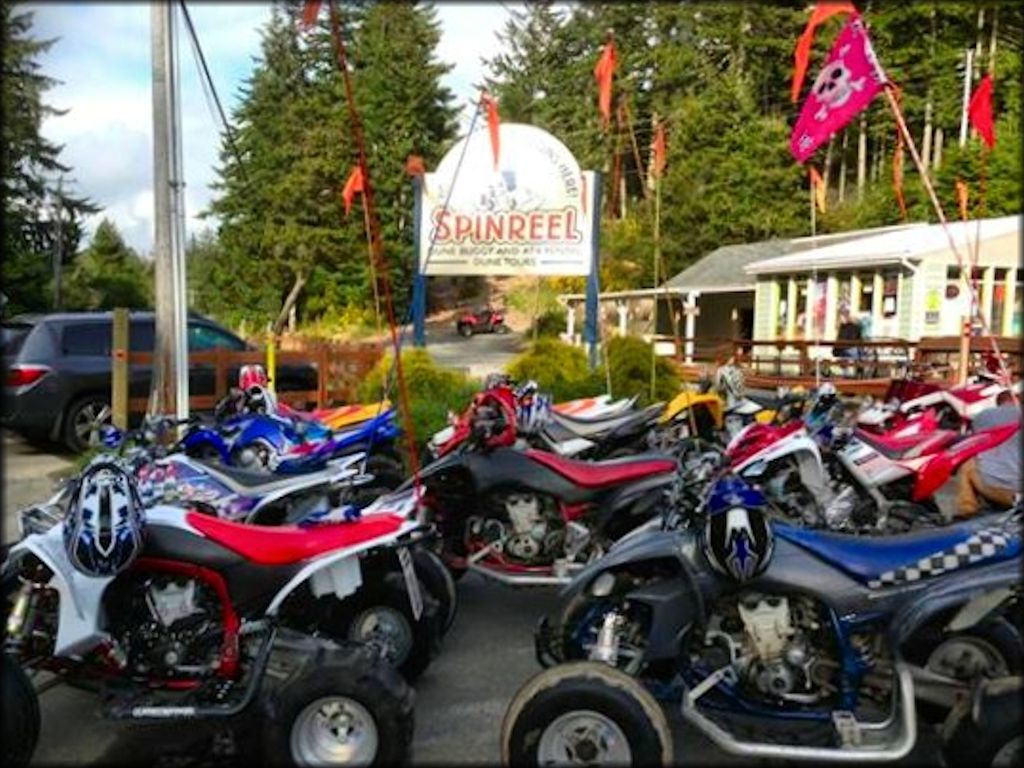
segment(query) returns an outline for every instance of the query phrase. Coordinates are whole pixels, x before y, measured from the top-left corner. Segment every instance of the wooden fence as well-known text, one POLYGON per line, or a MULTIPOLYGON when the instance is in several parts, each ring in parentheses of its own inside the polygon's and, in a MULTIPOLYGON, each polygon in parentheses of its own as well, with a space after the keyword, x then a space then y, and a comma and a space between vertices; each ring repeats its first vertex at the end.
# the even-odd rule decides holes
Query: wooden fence
MULTIPOLYGON (((319 408, 355 401, 358 384, 364 379, 380 358, 381 352, 378 344, 323 342, 309 345, 304 349, 296 351, 277 351, 275 356, 277 372, 290 365, 312 366, 316 373, 315 389, 276 389, 278 399, 295 407, 304 408, 312 406, 319 408)), ((212 380, 212 392, 190 393, 189 406, 191 411, 211 410, 236 382, 238 369, 243 365, 257 363, 266 366, 266 350, 235 351, 222 348, 212 350, 189 352, 190 381, 201 375, 204 381, 212 380)), ((129 370, 133 365, 152 369, 154 355, 149 352, 126 352, 114 349, 115 369, 118 353, 125 355, 129 370)), ((127 397, 127 410, 131 413, 142 413, 147 410, 148 398, 144 396, 127 397)))

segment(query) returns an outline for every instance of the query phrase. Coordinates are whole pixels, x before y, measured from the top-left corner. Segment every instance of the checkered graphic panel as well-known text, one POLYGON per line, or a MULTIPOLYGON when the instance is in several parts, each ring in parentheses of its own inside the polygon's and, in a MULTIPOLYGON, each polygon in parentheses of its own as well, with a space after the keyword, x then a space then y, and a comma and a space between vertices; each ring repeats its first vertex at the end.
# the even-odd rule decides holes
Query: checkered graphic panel
POLYGON ((874 588, 888 587, 928 578, 972 564, 988 558, 998 553, 1008 545, 1011 535, 1005 528, 990 528, 977 531, 967 539, 950 548, 936 552, 913 563, 883 573, 876 579, 869 581, 868 586, 874 588))

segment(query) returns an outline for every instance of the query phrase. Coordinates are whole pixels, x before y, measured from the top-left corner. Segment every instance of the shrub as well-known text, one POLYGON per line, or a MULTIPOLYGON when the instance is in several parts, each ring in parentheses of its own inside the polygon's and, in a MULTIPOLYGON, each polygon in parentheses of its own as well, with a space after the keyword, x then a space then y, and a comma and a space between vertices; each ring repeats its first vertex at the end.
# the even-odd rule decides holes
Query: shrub
MULTIPOLYGON (((611 338, 607 343, 607 358, 610 374, 612 391, 615 397, 627 397, 637 394, 642 405, 652 402, 650 388, 652 345, 636 337, 624 336, 611 338)), ((655 401, 668 401, 678 393, 681 386, 677 371, 670 361, 659 356, 656 361, 656 374, 655 401)))
MULTIPOLYGON (((434 432, 446 426, 448 410, 460 412, 466 408, 472 396, 479 388, 479 384, 462 373, 437 365, 425 349, 419 348, 402 350, 403 371, 408 390, 414 431, 418 450, 424 446, 434 432)), ((360 385, 358 393, 361 402, 375 402, 381 397, 384 378, 390 373, 394 355, 386 355, 375 366, 360 385)), ((397 407, 399 400, 396 388, 392 388, 390 399, 397 407)))
POLYGON ((507 366, 506 370, 516 381, 535 380, 538 384, 541 392, 550 394, 556 402, 592 395, 605 389, 599 372, 589 370, 585 351, 556 339, 541 338, 507 366))
POLYGON ((564 310, 549 310, 537 317, 536 321, 526 332, 526 337, 532 339, 535 325, 538 338, 551 338, 558 339, 561 333, 565 332, 565 314, 564 310))

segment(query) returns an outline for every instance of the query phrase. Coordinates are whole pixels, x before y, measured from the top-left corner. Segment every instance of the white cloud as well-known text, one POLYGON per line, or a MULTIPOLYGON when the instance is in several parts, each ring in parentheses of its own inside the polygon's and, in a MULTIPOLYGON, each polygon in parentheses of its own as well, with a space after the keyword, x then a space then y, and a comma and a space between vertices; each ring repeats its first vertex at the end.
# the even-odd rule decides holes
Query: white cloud
MULTIPOLYGON (((43 135, 64 145, 62 160, 71 167, 77 190, 105 208, 87 224, 90 231, 104 215, 115 222, 131 245, 146 254, 151 248, 153 234, 150 6, 146 4, 41 3, 29 6, 35 13, 33 35, 44 38, 60 38, 50 51, 39 59, 44 73, 62 82, 47 93, 47 102, 69 112, 65 115, 48 117, 43 124, 43 135)), ((233 3, 191 2, 188 6, 221 99, 230 113, 239 89, 259 51, 260 29, 271 13, 268 3, 233 3)), ((462 129, 468 124, 467 108, 477 99, 474 84, 481 82, 484 70, 481 58, 492 56, 498 45, 495 33, 502 28, 512 3, 445 3, 436 4, 442 34, 437 57, 455 66, 445 80, 463 111, 462 129)), ((188 232, 193 233, 211 225, 195 217, 210 202, 221 132, 203 93, 188 39, 183 30, 180 45, 182 135, 188 232)))

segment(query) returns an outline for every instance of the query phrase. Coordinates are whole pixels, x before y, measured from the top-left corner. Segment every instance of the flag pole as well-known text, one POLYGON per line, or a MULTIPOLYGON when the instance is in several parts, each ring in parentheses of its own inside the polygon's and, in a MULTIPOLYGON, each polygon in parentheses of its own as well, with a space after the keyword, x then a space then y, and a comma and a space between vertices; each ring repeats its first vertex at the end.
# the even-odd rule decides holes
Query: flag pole
MULTIPOLYGON (((962 274, 964 270, 965 263, 953 236, 943 209, 931 180, 925 168, 898 104, 893 94, 893 86, 887 79, 882 87, 900 133, 917 169, 923 185, 934 208, 962 274)), ((980 306, 973 281, 968 281, 974 315, 978 321, 984 334, 988 336, 999 366, 1001 377, 1015 404, 1019 405, 1018 399, 1011 386, 1011 379, 997 342, 980 310, 980 306)))

